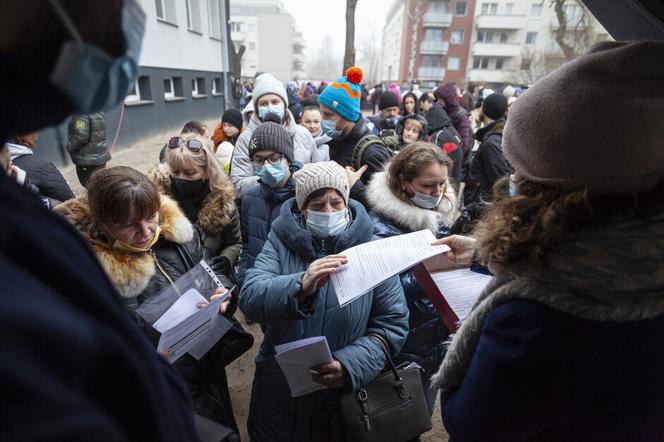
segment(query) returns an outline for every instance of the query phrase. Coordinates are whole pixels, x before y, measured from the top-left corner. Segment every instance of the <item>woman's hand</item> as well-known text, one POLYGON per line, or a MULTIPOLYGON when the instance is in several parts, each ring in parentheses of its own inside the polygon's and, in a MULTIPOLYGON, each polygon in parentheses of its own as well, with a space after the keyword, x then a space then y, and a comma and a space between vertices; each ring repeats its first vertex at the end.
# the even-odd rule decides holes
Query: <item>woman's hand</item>
MULTIPOLYGON (((210 298, 210 302, 213 302, 219 298, 223 296, 228 292, 228 288, 219 287, 210 298)), ((224 315, 231 301, 231 297, 227 297, 229 298, 222 302, 219 313, 220 315, 224 315)), ((196 305, 200 309, 204 307, 209 304, 204 303, 200 303, 196 305)))
POLYGON ((299 296, 300 300, 303 301, 307 298, 312 295, 329 280, 330 276, 340 267, 348 262, 347 257, 340 255, 331 255, 312 262, 307 269, 302 279, 302 289, 299 296))
POLYGON ((345 386, 346 382, 346 371, 342 364, 338 360, 334 360, 331 362, 313 367, 310 371, 313 381, 329 388, 341 388, 345 386))
POLYGON ((353 167, 349 166, 346 166, 346 170, 348 177, 349 184, 349 188, 352 188, 355 184, 361 177, 366 171, 368 169, 368 165, 364 164, 360 169, 356 171, 353 167))
POLYGON ((436 241, 431 245, 447 245, 452 249, 445 254, 435 256, 424 262, 425 266, 429 272, 442 271, 462 267, 470 267, 474 254, 477 241, 473 238, 459 235, 453 235, 436 241))

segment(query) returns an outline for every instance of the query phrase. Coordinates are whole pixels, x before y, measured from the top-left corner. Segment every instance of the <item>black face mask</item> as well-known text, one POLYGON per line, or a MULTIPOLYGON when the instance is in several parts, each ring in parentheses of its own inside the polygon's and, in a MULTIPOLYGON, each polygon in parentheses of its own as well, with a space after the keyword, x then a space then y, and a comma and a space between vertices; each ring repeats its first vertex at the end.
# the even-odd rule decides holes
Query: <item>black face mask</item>
POLYGON ((193 223, 197 222, 198 214, 206 197, 210 192, 209 180, 194 180, 194 181, 175 178, 171 177, 171 192, 188 219, 193 223))

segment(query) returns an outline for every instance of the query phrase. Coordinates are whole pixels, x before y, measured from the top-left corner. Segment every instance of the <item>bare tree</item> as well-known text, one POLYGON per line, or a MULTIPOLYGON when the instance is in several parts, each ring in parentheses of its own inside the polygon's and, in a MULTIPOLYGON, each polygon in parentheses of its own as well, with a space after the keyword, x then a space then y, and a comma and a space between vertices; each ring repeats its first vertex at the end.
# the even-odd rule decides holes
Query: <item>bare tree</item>
POLYGON ((381 34, 376 30, 377 22, 368 17, 361 23, 361 27, 368 30, 368 38, 364 38, 359 43, 357 64, 363 68, 364 74, 364 78, 363 82, 370 83, 375 83, 381 80, 379 71, 380 65, 380 49, 375 37, 381 34))
POLYGON ((595 20, 585 6, 579 0, 550 0, 550 7, 554 10, 558 25, 555 31, 555 39, 563 54, 565 62, 573 59, 584 52, 593 44, 600 40, 595 24, 595 20))
POLYGON ((408 66, 408 81, 412 81, 415 77, 415 71, 414 73, 416 54, 417 56, 417 45, 418 41, 417 36, 420 22, 425 12, 424 10, 421 10, 421 0, 414 0, 415 3, 414 8, 414 12, 411 14, 408 10, 408 1, 406 4, 406 14, 412 25, 412 30, 409 61, 408 66))
POLYGON ((308 73, 311 79, 320 80, 335 80, 339 72, 338 66, 342 64, 341 56, 336 54, 334 48, 334 43, 332 39, 329 35, 326 35, 321 42, 321 47, 316 51, 316 55, 308 61, 308 73))
POLYGON ((346 37, 344 61, 342 76, 347 69, 355 64, 355 47, 354 43, 355 35, 355 12, 358 0, 347 0, 346 9, 346 37))

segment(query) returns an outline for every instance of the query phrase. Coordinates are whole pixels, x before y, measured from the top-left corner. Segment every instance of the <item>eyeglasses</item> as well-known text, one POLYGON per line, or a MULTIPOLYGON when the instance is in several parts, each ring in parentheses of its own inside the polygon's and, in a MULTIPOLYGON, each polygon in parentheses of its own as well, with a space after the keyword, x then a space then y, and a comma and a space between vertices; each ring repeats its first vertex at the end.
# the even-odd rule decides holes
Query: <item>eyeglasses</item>
POLYGON ((193 152, 199 152, 203 147, 203 143, 196 139, 189 139, 185 141, 181 137, 177 136, 169 139, 168 144, 168 148, 173 149, 180 148, 178 147, 184 146, 188 149, 193 152))
POLYGON ((284 157, 284 154, 273 154, 266 158, 262 157, 252 157, 251 161, 254 166, 258 167, 262 167, 265 163, 266 159, 271 165, 277 165, 281 163, 284 157))

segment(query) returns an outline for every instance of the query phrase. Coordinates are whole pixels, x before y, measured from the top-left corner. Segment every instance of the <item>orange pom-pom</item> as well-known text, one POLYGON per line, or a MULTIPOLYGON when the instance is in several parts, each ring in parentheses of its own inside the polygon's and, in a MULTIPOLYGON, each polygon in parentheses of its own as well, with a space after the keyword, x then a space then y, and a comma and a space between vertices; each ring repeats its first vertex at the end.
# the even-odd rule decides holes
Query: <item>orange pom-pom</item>
POLYGON ((346 77, 349 82, 355 84, 359 85, 361 82, 363 77, 363 73, 362 69, 356 66, 354 66, 349 68, 346 72, 346 77))

